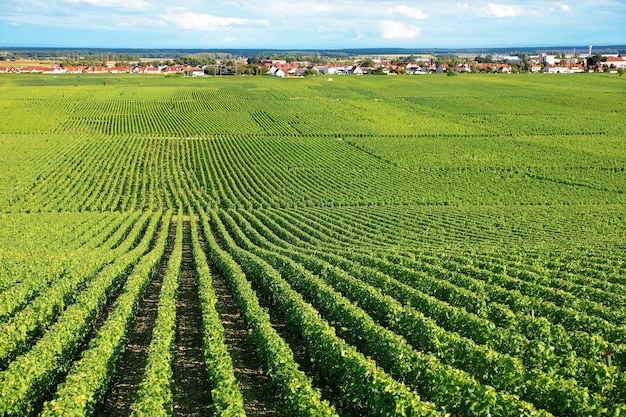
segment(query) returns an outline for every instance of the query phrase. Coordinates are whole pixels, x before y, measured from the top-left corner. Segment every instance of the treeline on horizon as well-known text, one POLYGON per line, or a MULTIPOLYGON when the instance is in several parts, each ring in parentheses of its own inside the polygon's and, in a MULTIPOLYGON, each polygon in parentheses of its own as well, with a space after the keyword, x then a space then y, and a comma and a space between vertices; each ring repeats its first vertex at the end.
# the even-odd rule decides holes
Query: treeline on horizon
MULTIPOLYGON (((205 58, 217 58, 221 59, 242 56, 253 56, 278 58, 311 57, 326 57, 339 59, 362 55, 421 55, 430 54, 434 55, 445 54, 515 54, 549 52, 584 52, 588 51, 588 46, 554 46, 550 47, 479 48, 360 48, 338 49, 304 49, 300 50, 278 49, 193 49, 119 48, 60 48, 12 47, 0 49, 0 60, 15 59, 40 59, 79 56, 83 58, 94 57, 106 57, 112 60, 125 61, 132 61, 144 58, 157 58, 168 59, 194 55, 200 55, 205 58)), ((593 46, 593 52, 607 54, 626 54, 626 45, 593 46)))

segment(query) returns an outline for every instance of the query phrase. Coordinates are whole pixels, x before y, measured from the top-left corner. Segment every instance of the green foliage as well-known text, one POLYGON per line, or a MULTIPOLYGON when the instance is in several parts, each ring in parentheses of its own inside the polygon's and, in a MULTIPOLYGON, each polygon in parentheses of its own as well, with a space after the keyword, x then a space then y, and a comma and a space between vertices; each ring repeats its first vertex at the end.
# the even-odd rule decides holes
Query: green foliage
MULTIPOLYGON (((173 250, 167 264, 167 269, 162 282, 158 305, 157 316, 152 333, 144 376, 139 386, 136 400, 131 406, 131 416, 170 416, 173 412, 172 393, 171 389, 172 381, 172 366, 175 338, 176 316, 176 300, 182 256, 183 234, 183 210, 178 210, 176 221, 176 231, 173 250)), ((166 224, 163 233, 172 225, 166 224)))
POLYGON ((321 319, 318 312, 304 302, 303 298, 284 281, 278 272, 256 256, 238 248, 217 218, 215 213, 211 212, 212 225, 221 239, 238 262, 242 264, 250 276, 268 293, 270 288, 273 299, 286 316, 286 320, 298 330, 312 357, 312 362, 321 365, 318 370, 329 381, 333 381, 337 388, 341 393, 341 400, 344 406, 352 408, 358 413, 376 415, 423 416, 438 414, 433 405, 422 401, 418 395, 383 372, 374 362, 340 339, 336 337, 334 329, 325 321, 321 319))
POLYGON ((204 213, 200 213, 211 262, 215 264, 228 283, 248 325, 251 329, 251 335, 263 360, 265 369, 280 395, 282 406, 286 413, 293 414, 297 416, 332 416, 336 415, 333 409, 326 401, 322 400, 320 392, 311 386, 310 381, 294 361, 291 349, 272 327, 268 312, 260 307, 257 297, 240 265, 226 252, 220 248, 204 213))
MULTIPOLYGON (((151 225, 147 227, 143 236, 139 233, 134 238, 142 237, 136 247, 120 256, 113 262, 101 270, 97 275, 76 298, 74 303, 65 309, 57 321, 51 325, 31 349, 11 362, 0 374, 0 415, 23 415, 29 413, 45 392, 55 384, 62 373, 67 372, 76 352, 98 314, 105 306, 108 298, 121 283, 127 273, 147 251, 158 223, 157 218, 153 217, 151 225)), ((128 239, 130 245, 135 239, 128 239)))
POLYGON ((212 287, 212 280, 206 257, 200 245, 197 225, 194 212, 189 211, 191 229, 192 247, 195 266, 198 276, 199 296, 202 309, 204 342, 205 343, 204 354, 208 376, 212 387, 211 393, 214 416, 245 416, 244 405, 242 395, 239 389, 238 382, 235 378, 232 361, 225 344, 223 327, 216 308, 217 298, 212 287))
MULTIPOLYGON (((53 399, 45 404, 41 416, 79 416, 92 414, 97 403, 103 399, 116 367, 117 360, 122 353, 128 330, 133 322, 133 316, 136 310, 139 300, 150 280, 154 275, 164 251, 167 237, 163 227, 153 250, 146 254, 135 267, 127 279, 122 293, 116 301, 115 307, 108 317, 106 322, 100 329, 80 358, 73 365, 64 383, 59 387, 53 399)), ((162 221, 163 225, 168 225, 172 214, 168 213, 162 221)))
POLYGON ((244 405, 215 305, 211 273, 220 273, 228 282, 275 392, 278 410, 287 415, 504 415, 615 416, 625 413, 626 383, 626 240, 624 123, 625 85, 617 75, 589 74, 550 77, 536 74, 398 77, 312 77, 279 80, 274 77, 163 78, 132 75, 50 77, 6 74, 0 77, 0 326, 0 415, 25 415, 40 409, 47 415, 87 415, 108 390, 138 298, 162 256, 171 210, 177 209, 177 235, 167 271, 148 365, 134 409, 135 415, 171 414, 171 363, 177 282, 182 250, 182 215, 188 211, 203 323, 205 364, 212 389, 213 414, 244 416, 244 405), (263 298, 311 362, 319 390, 295 361, 292 346, 279 336, 258 297, 263 298), (161 210, 166 223, 156 238, 161 210))

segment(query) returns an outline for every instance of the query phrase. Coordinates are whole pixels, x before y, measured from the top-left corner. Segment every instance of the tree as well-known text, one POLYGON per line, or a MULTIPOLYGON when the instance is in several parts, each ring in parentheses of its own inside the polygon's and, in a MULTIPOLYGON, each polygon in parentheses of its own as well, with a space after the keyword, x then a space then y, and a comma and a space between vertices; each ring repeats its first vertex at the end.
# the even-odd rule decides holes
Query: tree
POLYGON ((492 63, 494 62, 493 57, 492 55, 487 55, 485 56, 477 56, 475 59, 476 62, 481 63, 492 63))
POLYGON ((528 53, 524 53, 522 56, 522 61, 519 66, 520 73, 521 72, 526 72, 530 70, 530 63, 528 53))
POLYGON ((587 60, 588 66, 592 66, 598 64, 596 63, 604 62, 604 58, 601 54, 597 53, 587 58, 587 60))

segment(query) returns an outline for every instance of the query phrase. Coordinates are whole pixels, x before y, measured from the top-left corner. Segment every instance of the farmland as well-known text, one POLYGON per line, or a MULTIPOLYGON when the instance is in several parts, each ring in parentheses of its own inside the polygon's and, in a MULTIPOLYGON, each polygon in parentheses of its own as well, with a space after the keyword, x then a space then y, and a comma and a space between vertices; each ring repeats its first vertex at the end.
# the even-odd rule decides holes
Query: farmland
POLYGON ((0 80, 0 416, 42 415, 387 416, 617 416, 626 413, 626 82, 616 75, 597 74, 356 77, 281 79, 266 77, 171 78, 131 75, 75 76, 5 75, 0 80))

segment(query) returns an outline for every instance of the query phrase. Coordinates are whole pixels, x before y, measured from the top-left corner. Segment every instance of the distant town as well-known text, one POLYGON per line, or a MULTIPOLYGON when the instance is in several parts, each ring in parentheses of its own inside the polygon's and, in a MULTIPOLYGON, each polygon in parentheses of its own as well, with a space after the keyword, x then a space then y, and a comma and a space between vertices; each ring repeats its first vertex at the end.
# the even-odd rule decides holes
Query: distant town
POLYGON ((478 54, 474 56, 467 54, 463 56, 448 53, 440 54, 393 55, 375 54, 356 56, 345 56, 341 54, 334 56, 306 56, 273 54, 264 56, 238 56, 198 53, 172 58, 147 58, 132 54, 85 54, 69 53, 65 56, 39 58, 35 56, 21 57, 9 51, 0 51, 0 73, 29 74, 119 74, 124 73, 189 76, 194 77, 240 75, 267 75, 279 77, 299 77, 316 75, 367 74, 385 75, 446 73, 450 75, 461 73, 567 73, 600 72, 623 74, 626 70, 626 59, 619 53, 594 52, 590 45, 585 52, 551 52, 508 54, 478 54))

